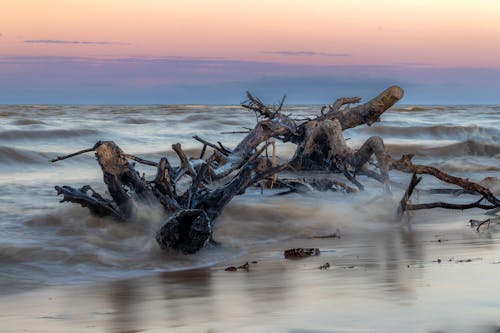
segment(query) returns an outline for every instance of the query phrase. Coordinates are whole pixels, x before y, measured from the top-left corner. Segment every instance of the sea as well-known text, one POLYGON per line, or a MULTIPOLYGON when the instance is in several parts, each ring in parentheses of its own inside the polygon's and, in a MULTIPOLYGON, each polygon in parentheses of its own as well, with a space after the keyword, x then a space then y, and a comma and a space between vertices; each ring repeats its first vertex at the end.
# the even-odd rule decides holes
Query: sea
MULTIPOLYGON (((112 140, 128 153, 154 162, 167 155, 174 165, 179 164, 170 146, 179 142, 191 158, 197 158, 202 147, 193 135, 233 148, 256 123, 255 114, 237 105, 0 105, 0 295, 7 299, 54 288, 76 288, 113 283, 123 287, 123 281, 147 281, 155 286, 171 283, 182 292, 164 299, 178 298, 176 305, 197 296, 189 293, 190 288, 202 293, 204 299, 216 297, 222 285, 207 293, 202 284, 207 275, 225 275, 224 267, 254 258, 270 271, 278 264, 280 272, 279 277, 298 291, 309 283, 329 286, 324 293, 313 292, 325 315, 333 296, 342 299, 346 307, 335 305, 347 320, 340 326, 333 325, 334 318, 322 317, 313 323, 315 302, 300 303, 307 296, 285 297, 275 275, 258 274, 250 292, 260 295, 251 307, 236 310, 233 325, 217 326, 223 315, 214 310, 205 318, 206 308, 184 307, 207 320, 201 321, 175 319, 157 326, 207 332, 212 327, 214 332, 253 327, 250 331, 319 332, 344 332, 398 331, 406 327, 401 317, 394 325, 379 317, 365 314, 363 319, 374 321, 373 330, 356 322, 356 308, 345 294, 352 288, 358 290, 356 298, 364 311, 377 304, 375 299, 387 297, 385 309, 398 312, 394 305, 422 311, 424 304, 434 311, 453 306, 452 301, 439 304, 437 294, 456 295, 448 287, 459 281, 468 286, 475 283, 476 274, 458 276, 447 284, 432 267, 445 267, 469 266, 458 275, 477 269, 478 261, 487 268, 493 295, 487 305, 476 305, 485 297, 469 294, 457 316, 478 316, 482 321, 476 323, 494 331, 500 317, 499 289, 500 265, 500 230, 493 225, 479 233, 468 225, 469 218, 486 219, 481 210, 461 211, 432 210, 413 213, 402 221, 394 220, 395 208, 411 175, 392 171, 393 196, 388 199, 379 183, 362 176, 357 179, 367 187, 361 193, 314 192, 277 195, 280 191, 251 188, 231 202, 217 221, 214 237, 218 244, 191 256, 161 250, 153 237, 167 217, 159 207, 142 207, 133 221, 125 223, 90 215, 86 209, 71 203, 60 203, 54 185, 80 187, 88 184, 106 197, 101 171, 92 152, 54 163, 50 159, 91 147, 99 140, 112 140), (289 262, 282 258, 282 250, 303 245, 321 248, 324 260, 294 262, 284 269, 289 262), (330 272, 349 272, 344 281, 307 279, 320 273, 317 266, 329 261, 330 272), (286 298, 275 322, 259 322, 266 303, 274 304, 279 297, 286 298), (304 281, 287 280, 296 269, 304 281), (427 292, 437 280, 441 282, 432 297, 427 292), (421 270, 415 275, 399 274, 403 270, 421 270), (400 280, 408 278, 413 281, 411 288, 400 280), (386 273, 369 275, 374 267, 386 273), (372 282, 360 282, 363 276, 373 277, 372 282), (424 232, 424 240, 410 236, 424 232), (313 238, 335 234, 336 238, 313 238), (293 324, 283 324, 291 315, 293 324), (452 248, 440 253, 448 243, 452 248)), ((451 174, 486 184, 498 195, 500 190, 500 105, 403 105, 397 104, 381 116, 381 121, 370 126, 361 126, 344 132, 348 145, 355 148, 374 135, 382 137, 391 155, 396 159, 403 154, 415 154, 414 162, 433 166, 451 174)), ((320 105, 289 105, 282 111, 297 119, 319 115, 320 105)), ((439 201, 472 202, 478 197, 446 195, 427 196, 416 193, 413 202, 439 201)), ((118 317, 117 322, 95 330, 129 332, 148 331, 144 322, 133 331, 135 322, 123 328, 118 317)), ((445 327, 450 316, 418 321, 428 331, 445 327)), ((276 154, 284 161, 293 154, 294 144, 276 142, 276 154)), ((420 188, 456 188, 425 175, 420 188)), ((136 168, 150 180, 157 173, 153 167, 137 164, 136 168)), ((21 328, 22 318, 1 314, 21 328)), ((458 332, 468 326, 457 325, 458 332)), ((235 301, 234 294, 227 299, 235 301)))

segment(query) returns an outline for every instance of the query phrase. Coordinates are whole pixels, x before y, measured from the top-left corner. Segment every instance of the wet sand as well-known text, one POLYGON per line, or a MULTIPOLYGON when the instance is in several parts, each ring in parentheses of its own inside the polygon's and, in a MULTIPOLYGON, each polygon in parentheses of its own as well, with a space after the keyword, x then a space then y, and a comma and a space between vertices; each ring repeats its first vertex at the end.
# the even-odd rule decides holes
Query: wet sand
POLYGON ((162 273, 140 278, 82 285, 47 288, 0 297, 1 332, 294 332, 498 332, 500 328, 500 291, 498 279, 500 275, 500 237, 494 228, 478 233, 466 225, 467 217, 475 215, 435 212, 423 212, 414 218, 412 225, 395 224, 382 229, 351 231, 339 238, 319 239, 304 238, 260 245, 250 252, 208 268, 162 273), (297 260, 284 260, 282 250, 296 246, 319 247, 322 251, 320 256, 297 260), (243 264, 247 261, 251 262, 249 271, 228 272, 224 270, 227 266, 243 264), (317 268, 328 262, 331 266, 323 271, 317 268), (425 222, 433 216, 432 222, 425 222))

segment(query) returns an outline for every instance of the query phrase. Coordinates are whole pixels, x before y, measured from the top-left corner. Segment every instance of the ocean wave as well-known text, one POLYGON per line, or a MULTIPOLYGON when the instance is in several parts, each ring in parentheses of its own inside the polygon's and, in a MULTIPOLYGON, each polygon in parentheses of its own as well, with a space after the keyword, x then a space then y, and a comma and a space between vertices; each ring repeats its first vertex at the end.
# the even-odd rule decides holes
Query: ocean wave
POLYGON ((424 111, 428 111, 436 109, 432 107, 413 106, 406 106, 402 107, 396 107, 390 110, 395 111, 411 112, 424 111))
POLYGON ((139 207, 131 223, 118 223, 111 219, 94 217, 85 209, 71 205, 42 214, 30 217, 18 223, 18 227, 23 229, 23 239, 11 239, 0 244, 0 264, 11 264, 22 270, 24 266, 19 264, 28 263, 30 267, 41 267, 43 272, 29 272, 42 281, 59 278, 64 282, 83 279, 94 280, 99 276, 104 277, 108 275, 113 278, 119 276, 126 277, 132 274, 145 274, 152 271, 174 271, 208 266, 239 253, 238 249, 224 247, 210 248, 191 256, 186 256, 176 251, 163 251, 155 242, 155 233, 165 221, 164 211, 159 207, 139 207), (86 267, 85 271, 81 270, 82 264, 86 267))
MULTIPOLYGON (((67 153, 47 152, 42 152, 26 149, 17 148, 6 146, 0 146, 0 166, 4 164, 39 164, 50 165, 49 161, 57 156, 61 156, 67 153)), ((77 161, 79 163, 90 160, 84 155, 80 155, 74 157, 69 160, 73 161, 77 161)))
POLYGON ((5 163, 8 164, 16 163, 29 164, 46 163, 50 159, 53 154, 32 151, 23 149, 13 148, 5 146, 0 146, 0 165, 5 163))
POLYGON ((394 107, 390 109, 391 111, 402 112, 411 112, 432 111, 440 111, 461 110, 466 109, 471 106, 463 105, 400 105, 394 107))
POLYGON ((2 251, 3 260, 10 258, 9 253, 20 261, 39 261, 56 262, 70 264, 86 264, 111 267, 150 266, 159 266, 159 261, 154 262, 155 254, 161 252, 154 243, 154 231, 159 227, 155 226, 163 221, 163 216, 160 211, 152 208, 138 212, 136 222, 125 224, 116 222, 111 219, 94 217, 85 209, 75 206, 69 206, 57 209, 45 214, 36 215, 27 219, 20 224, 26 231, 25 235, 37 235, 36 240, 43 240, 39 247, 35 244, 30 243, 12 246, 6 246, 2 251), (153 260, 148 264, 144 259, 150 256, 153 260))
POLYGON ((59 129, 55 130, 9 130, 0 132, 0 139, 6 140, 29 139, 45 139, 70 138, 84 136, 96 135, 100 133, 99 131, 90 129, 73 129, 69 130, 63 129, 59 129))
POLYGON ((426 126, 393 126, 377 125, 375 126, 362 128, 358 130, 371 135, 392 136, 398 136, 411 138, 414 137, 431 137, 457 139, 467 139, 473 137, 480 137, 494 141, 499 141, 500 135, 500 130, 496 128, 488 128, 476 125, 466 126, 446 126, 442 125, 426 126))
POLYGON ((0 111, 0 118, 5 117, 7 118, 11 116, 15 116, 16 114, 16 112, 12 111, 0 111))
POLYGON ((423 144, 419 145, 419 144, 410 145, 406 144, 399 145, 395 144, 388 144, 386 145, 390 153, 395 156, 405 154, 414 154, 418 156, 424 156, 428 157, 433 156, 441 157, 446 156, 465 156, 469 155, 476 156, 495 156, 500 153, 500 146, 498 145, 480 143, 473 140, 465 140, 467 141, 436 147, 430 147, 423 144))
POLYGON ((2 244, 0 247, 0 263, 15 263, 37 261, 42 260, 46 260, 49 258, 54 261, 63 261, 70 257, 69 249, 52 249, 47 247, 43 245, 38 246, 30 245, 14 245, 2 244))
POLYGON ((123 123, 130 124, 145 124, 154 122, 154 120, 153 119, 149 119, 142 117, 128 117, 120 121, 123 123))
POLYGON ((500 194, 500 179, 496 177, 494 177, 488 176, 490 177, 486 177, 479 182, 479 184, 488 188, 489 188, 492 193, 498 195, 500 194))
POLYGON ((27 125, 39 125, 46 124, 42 121, 40 121, 32 119, 27 118, 23 118, 12 122, 13 125, 18 125, 22 126, 27 125))
POLYGON ((439 165, 439 168, 444 171, 449 173, 466 172, 500 172, 500 165, 489 165, 475 162, 467 160, 456 159, 452 159, 445 162, 439 165))
POLYGON ((393 209, 382 205, 368 203, 362 198, 357 202, 347 204, 343 195, 335 193, 326 199, 300 197, 295 199, 275 197, 268 197, 263 204, 259 189, 247 193, 246 198, 239 197, 226 208, 217 224, 215 238, 225 244, 217 249, 207 249, 191 256, 185 256, 174 251, 162 251, 155 241, 154 235, 164 222, 166 216, 162 206, 142 206, 139 202, 131 223, 118 223, 111 219, 94 217, 86 209, 70 204, 46 213, 26 218, 18 223, 18 227, 23 229, 23 239, 33 237, 33 241, 19 240, 11 240, 0 244, 0 262, 41 262, 72 265, 85 264, 100 267, 111 267, 115 269, 160 269, 169 270, 197 266, 229 257, 241 249, 263 241, 268 242, 291 238, 330 234, 340 228, 344 230, 362 230, 367 220, 385 220, 393 209), (306 201, 308 205, 296 205, 306 201))

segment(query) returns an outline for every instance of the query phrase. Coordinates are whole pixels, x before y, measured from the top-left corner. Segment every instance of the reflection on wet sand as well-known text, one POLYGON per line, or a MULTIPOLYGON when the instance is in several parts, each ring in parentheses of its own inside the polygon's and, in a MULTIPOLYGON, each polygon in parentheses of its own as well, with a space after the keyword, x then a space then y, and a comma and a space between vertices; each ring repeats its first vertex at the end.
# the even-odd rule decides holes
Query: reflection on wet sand
MULTIPOLYGON (((146 277, 70 287, 53 287, 24 293, 1 296, 2 332, 109 332, 116 333, 139 332, 397 332, 407 331, 428 332, 494 332, 500 324, 500 290, 494 277, 500 275, 500 235, 494 228, 480 233, 465 226, 466 215, 452 216, 436 211, 423 213, 414 217, 412 224, 380 224, 368 229, 348 228, 341 238, 321 239, 305 237, 255 245, 249 252, 209 268, 159 273, 146 277), (319 247, 322 252, 320 256, 299 260, 283 259, 283 249, 299 247, 319 247), (230 265, 240 265, 247 261, 251 262, 249 271, 228 272, 223 269, 230 265), (325 270, 317 269, 328 261, 330 268, 325 270)), ((230 251, 222 248, 206 249, 202 255, 210 255, 211 251, 230 251)))
POLYGON ((132 280, 127 280, 123 281, 117 281, 111 286, 107 295, 110 305, 113 310, 112 315, 108 323, 109 331, 118 333, 123 332, 129 332, 140 331, 141 324, 144 324, 137 308, 144 300, 142 291, 138 281, 132 280))
POLYGON ((212 295, 212 277, 209 269, 201 269, 199 270, 184 271, 168 273, 164 273, 158 276, 159 289, 159 293, 162 297, 162 304, 160 307, 163 312, 163 317, 167 326, 172 327, 180 326, 185 322, 195 322, 203 317, 209 319, 214 317, 213 312, 214 307, 212 295), (193 320, 192 318, 198 318, 193 320))
POLYGON ((235 265, 254 260, 249 271, 226 272, 223 265, 211 268, 162 273, 147 277, 72 288, 57 288, 4 298, 0 309, 9 332, 20 332, 24 329, 40 332, 82 331, 122 333, 133 332, 382 332, 414 331, 419 332, 494 332, 499 325, 500 293, 497 283, 489 277, 500 274, 499 238, 495 231, 479 235, 472 230, 421 225, 417 227, 395 225, 382 231, 346 235, 339 239, 298 239, 282 244, 268 244, 226 265, 235 265), (320 256, 301 260, 287 260, 282 258, 283 248, 298 245, 317 246, 324 250, 320 256), (34 300, 33 307, 24 308, 24 320, 15 316, 26 303, 25 297, 34 300), (332 267, 324 271, 317 268, 328 261, 332 267), (472 261, 459 261, 468 258, 479 258, 472 261))

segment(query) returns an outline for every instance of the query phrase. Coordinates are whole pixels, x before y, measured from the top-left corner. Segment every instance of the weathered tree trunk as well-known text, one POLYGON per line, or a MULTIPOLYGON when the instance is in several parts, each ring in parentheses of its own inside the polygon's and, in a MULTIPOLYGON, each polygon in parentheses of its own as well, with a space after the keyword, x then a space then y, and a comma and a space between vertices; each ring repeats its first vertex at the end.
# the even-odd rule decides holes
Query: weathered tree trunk
POLYGON ((233 171, 239 168, 249 159, 256 149, 261 143, 273 138, 292 135, 297 135, 296 130, 296 125, 294 121, 281 113, 272 114, 264 113, 269 118, 258 122, 254 129, 236 146, 228 156, 221 158, 221 165, 213 170, 216 178, 221 178, 227 176, 233 171))
MULTIPOLYGON (((170 215, 156 235, 156 240, 162 248, 171 248, 187 253, 194 253, 206 245, 212 236, 212 232, 215 221, 225 207, 235 195, 243 193, 247 187, 277 172, 284 170, 288 165, 283 165, 272 168, 268 167, 268 161, 264 159, 258 159, 246 164, 230 182, 216 189, 208 190, 203 184, 211 157, 205 162, 196 171, 179 144, 172 145, 174 150, 178 155, 182 164, 174 171, 167 159, 163 158, 157 163, 148 161, 126 154, 112 141, 99 142, 91 149, 84 150, 78 153, 94 151, 104 176, 104 182, 113 200, 105 199, 88 185, 76 190, 68 186, 56 187, 58 194, 64 194, 62 202, 67 201, 77 203, 89 209, 92 214, 99 216, 111 216, 117 219, 126 221, 133 219, 133 212, 135 201, 142 201, 148 204, 150 199, 157 197, 159 203, 165 207, 165 212, 170 215), (139 176, 139 174, 129 162, 127 158, 146 164, 158 167, 155 179, 149 182, 139 176), (176 190, 175 184, 184 175, 189 175, 191 179, 191 184, 185 192, 179 195, 176 190), (86 192, 91 191, 91 196, 86 192)), ((77 155, 75 154, 56 158, 53 162, 77 155)))
POLYGON ((357 150, 348 147, 342 134, 343 130, 365 124, 369 126, 378 121, 381 114, 403 97, 403 90, 397 86, 392 86, 365 104, 350 108, 346 105, 359 102, 360 98, 341 98, 329 107, 329 111, 323 114, 316 119, 305 123, 301 125, 304 138, 298 145, 293 158, 290 164, 296 169, 305 170, 332 170, 343 173, 353 182, 362 188, 361 184, 355 180, 355 175, 361 171, 368 171, 367 163, 375 154, 380 171, 380 178, 384 184, 385 189, 389 192, 389 178, 388 174, 389 164, 389 156, 380 137, 371 137, 357 150))
POLYGON ((95 151, 95 155, 103 173, 104 182, 107 186, 110 195, 112 200, 105 199, 88 185, 85 186, 80 189, 75 189, 68 186, 56 187, 57 192, 64 195, 63 201, 69 201, 81 204, 83 207, 87 207, 92 213, 101 216, 105 216, 110 215, 121 220, 125 220, 131 217, 133 210, 133 205, 128 191, 132 191, 143 198, 146 195, 147 189, 146 185, 140 177, 138 173, 127 160, 122 150, 113 141, 100 141, 95 144, 93 148, 88 149, 52 160, 54 162, 86 152, 95 151), (93 193, 90 195, 86 194, 89 190, 93 193))
POLYGON ((305 127, 305 135, 303 143, 299 145, 291 162, 291 166, 299 170, 332 170, 343 173, 348 177, 353 177, 360 171, 367 169, 367 164, 375 154, 381 174, 381 178, 387 190, 389 189, 389 176, 388 174, 390 158, 386 151, 385 147, 381 138, 376 136, 370 138, 357 150, 348 147, 346 142, 342 134, 342 128, 340 122, 336 119, 331 120, 327 119, 320 121, 311 121, 305 127))
POLYGON ((112 141, 104 141, 95 149, 95 155, 103 173, 104 181, 114 202, 118 207, 123 216, 128 217, 132 215, 133 206, 130 195, 128 193, 130 190, 140 198, 144 198, 147 194, 148 190, 146 185, 140 177, 139 174, 128 161, 124 155, 123 151, 112 141))
MULTIPOLYGON (((493 209, 500 207, 500 201, 488 188, 465 179, 452 176, 432 167, 412 164, 410 155, 405 155, 399 160, 392 159, 386 151, 383 141, 380 137, 371 137, 356 150, 349 147, 343 136, 343 130, 365 124, 369 126, 379 120, 380 116, 403 96, 403 89, 393 85, 367 103, 350 108, 348 104, 359 103, 360 97, 339 98, 330 106, 324 107, 315 119, 298 120, 282 113, 284 98, 278 108, 269 108, 248 92, 248 103, 242 106, 254 111, 260 120, 235 148, 231 150, 219 143, 214 144, 195 136, 195 140, 204 143, 200 159, 189 159, 179 143, 172 146, 180 161, 179 166, 173 167, 165 156, 157 163, 124 153, 113 141, 99 141, 91 148, 56 158, 54 162, 84 153, 93 151, 102 170, 104 182, 112 199, 106 199, 87 185, 79 189, 63 186, 56 186, 57 195, 63 195, 61 202, 67 201, 77 203, 89 209, 92 214, 99 216, 109 216, 122 221, 133 220, 135 203, 139 201, 145 204, 161 203, 168 217, 156 235, 157 242, 164 249, 170 248, 191 254, 201 249, 212 239, 214 223, 225 207, 235 195, 244 193, 245 189, 262 180, 288 188, 289 192, 298 191, 302 188, 323 190, 334 189, 350 193, 358 190, 339 180, 325 179, 315 179, 308 182, 270 179, 273 175, 286 169, 290 165, 295 170, 308 170, 317 169, 340 172, 361 190, 363 186, 355 177, 360 173, 371 176, 383 183, 389 192, 389 170, 394 169, 415 174, 399 206, 398 217, 406 211, 438 207, 456 209, 480 208, 493 209), (464 193, 480 194, 481 199, 470 204, 462 205, 441 202, 422 204, 412 204, 409 198, 422 178, 417 178, 416 174, 429 174, 445 182, 460 186, 464 193), (297 144, 295 154, 289 163, 275 166, 275 162, 259 156, 270 146, 270 138, 297 144), (139 174, 129 160, 155 167, 156 173, 154 179, 149 181, 139 174), (374 154, 377 161, 378 173, 368 168, 368 163, 374 154), (215 150, 208 158, 203 159, 207 146, 215 150), (188 186, 177 186, 184 176, 189 179, 188 186), (179 187, 188 189, 179 194, 179 187), (222 185, 215 187, 213 180, 222 185)), ((457 193, 452 189, 437 189, 435 193, 457 193)))
POLYGON ((167 220, 156 235, 156 239, 162 248, 171 248, 176 249, 188 254, 196 252, 202 248, 208 243, 212 236, 213 227, 217 217, 221 214, 224 208, 231 200, 235 195, 243 193, 245 189, 260 180, 280 171, 284 170, 287 166, 283 165, 273 168, 267 168, 259 172, 262 167, 262 160, 245 166, 233 180, 224 186, 216 189, 204 195, 198 195, 192 208, 183 209, 179 210, 167 220))
MULTIPOLYGON (((256 112, 257 116, 265 118, 258 122, 254 129, 241 141, 229 155, 221 159, 221 165, 213 169, 216 178, 224 177, 240 167, 251 155, 260 144, 272 138, 276 138, 285 142, 289 141, 299 144, 292 163, 296 168, 305 169, 324 168, 331 165, 331 157, 337 155, 347 160, 349 150, 342 151, 346 145, 342 143, 335 152, 337 146, 334 144, 343 142, 341 131, 364 124, 370 125, 379 120, 380 115, 403 97, 403 90, 397 86, 392 86, 368 102, 350 109, 345 105, 359 102, 361 99, 357 97, 338 99, 333 105, 328 107, 329 111, 319 116, 315 119, 300 123, 292 118, 281 113, 282 103, 277 109, 269 108, 257 98, 247 92, 249 103, 242 106, 256 112), (325 135, 329 144, 320 144, 319 150, 313 143, 324 142, 325 135), (309 157, 302 156, 305 144, 309 148, 306 152, 309 157), (332 124, 333 119, 339 122, 337 126, 332 124), (317 154, 311 157, 313 148, 317 154)), ((371 151, 378 153, 377 158, 383 158, 379 144, 369 143, 365 150, 359 154, 349 153, 349 159, 356 164, 357 169, 362 160, 370 160, 365 155, 371 151)), ((382 174, 386 178, 386 169, 382 174)))
POLYGON ((398 86, 391 86, 374 98, 366 103, 352 108, 341 108, 345 105, 359 102, 360 98, 340 98, 330 107, 328 112, 317 119, 320 121, 324 119, 337 119, 344 130, 365 124, 369 126, 376 122, 380 121, 380 116, 403 97, 404 93, 403 89, 398 86))

